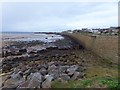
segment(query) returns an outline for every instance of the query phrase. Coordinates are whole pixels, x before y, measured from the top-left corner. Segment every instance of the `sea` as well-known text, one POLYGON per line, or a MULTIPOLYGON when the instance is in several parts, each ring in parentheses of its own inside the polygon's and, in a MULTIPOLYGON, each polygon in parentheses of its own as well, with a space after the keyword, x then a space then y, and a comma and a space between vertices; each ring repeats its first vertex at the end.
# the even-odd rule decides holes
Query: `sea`
POLYGON ((52 34, 45 34, 37 33, 37 34, 33 32, 3 32, 1 33, 2 35, 2 41, 9 41, 7 40, 14 41, 28 41, 39 40, 45 42, 55 42, 55 41, 60 39, 64 39, 65 38, 60 35, 52 34))

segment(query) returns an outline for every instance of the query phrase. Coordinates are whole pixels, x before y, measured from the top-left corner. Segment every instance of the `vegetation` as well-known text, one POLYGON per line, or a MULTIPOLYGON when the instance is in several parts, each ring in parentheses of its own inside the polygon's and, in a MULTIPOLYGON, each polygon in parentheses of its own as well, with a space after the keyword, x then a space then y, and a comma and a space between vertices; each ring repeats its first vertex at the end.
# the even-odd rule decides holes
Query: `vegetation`
POLYGON ((54 82, 53 81, 52 88, 108 88, 116 90, 117 88, 117 90, 120 89, 120 84, 118 84, 118 79, 117 78, 105 77, 95 77, 97 78, 87 79, 81 80, 77 81, 79 80, 75 81, 70 81, 67 83, 63 83, 58 81, 54 82))

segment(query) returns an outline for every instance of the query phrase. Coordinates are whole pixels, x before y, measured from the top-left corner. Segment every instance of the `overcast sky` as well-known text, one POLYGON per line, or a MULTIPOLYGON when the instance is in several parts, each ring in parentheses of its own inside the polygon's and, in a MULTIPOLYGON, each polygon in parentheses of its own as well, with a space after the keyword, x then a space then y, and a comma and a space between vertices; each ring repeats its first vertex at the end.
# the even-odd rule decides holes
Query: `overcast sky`
POLYGON ((59 2, 61 3, 55 2, 31 2, 24 2, 14 3, 10 2, 12 3, 6 3, 2 4, 2 30, 5 31, 29 31, 27 32, 36 31, 63 31, 68 29, 95 28, 101 28, 113 26, 117 26, 118 24, 118 3, 116 2, 78 2, 74 3, 70 2, 59 2))

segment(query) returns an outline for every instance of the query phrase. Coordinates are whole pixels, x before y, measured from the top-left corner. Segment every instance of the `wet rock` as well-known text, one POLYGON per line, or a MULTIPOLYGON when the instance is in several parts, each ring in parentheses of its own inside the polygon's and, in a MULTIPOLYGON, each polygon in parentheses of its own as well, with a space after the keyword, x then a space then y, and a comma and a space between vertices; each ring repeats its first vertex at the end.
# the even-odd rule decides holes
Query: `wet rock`
POLYGON ((4 50, 3 54, 6 58, 6 56, 10 56, 15 52, 13 52, 9 50, 5 51, 4 50))
POLYGON ((22 54, 27 52, 27 49, 20 49, 19 52, 20 53, 22 54))
POLYGON ((42 50, 37 50, 37 53, 43 53, 47 52, 47 49, 40 49, 42 50))
POLYGON ((45 76, 46 80, 42 83, 42 88, 51 88, 51 85, 53 77, 51 75, 47 75, 45 76))

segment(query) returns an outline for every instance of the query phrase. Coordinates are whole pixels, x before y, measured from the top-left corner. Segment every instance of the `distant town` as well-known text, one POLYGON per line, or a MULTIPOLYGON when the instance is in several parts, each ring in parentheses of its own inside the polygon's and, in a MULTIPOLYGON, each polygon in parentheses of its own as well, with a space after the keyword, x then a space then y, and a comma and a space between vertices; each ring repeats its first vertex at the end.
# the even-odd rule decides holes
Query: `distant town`
MULTIPOLYGON (((118 34, 120 31, 120 27, 111 27, 109 28, 101 28, 103 29, 99 28, 95 28, 91 29, 86 28, 71 30, 66 30, 61 33, 89 33, 100 35, 118 35, 118 34)), ((59 34, 57 35, 61 34, 57 32, 33 32, 36 34, 59 34)))
POLYGON ((77 32, 84 33, 91 33, 101 35, 103 34, 104 36, 104 34, 109 35, 118 35, 118 34, 120 31, 120 27, 112 27, 108 28, 102 28, 104 29, 99 28, 91 29, 85 28, 72 30, 63 31, 64 34, 65 32, 68 33, 79 33, 77 32))

